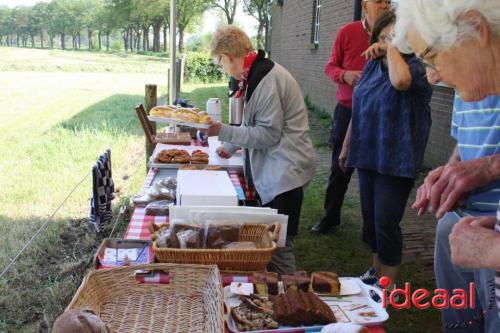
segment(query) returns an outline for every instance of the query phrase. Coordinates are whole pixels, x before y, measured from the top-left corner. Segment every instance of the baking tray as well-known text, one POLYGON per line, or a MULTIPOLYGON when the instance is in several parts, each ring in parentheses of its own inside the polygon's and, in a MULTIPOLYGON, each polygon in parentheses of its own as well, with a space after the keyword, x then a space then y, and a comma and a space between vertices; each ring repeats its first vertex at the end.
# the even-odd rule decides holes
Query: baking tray
POLYGON ((172 118, 161 117, 147 116, 150 121, 161 123, 170 123, 189 127, 205 129, 209 128, 213 124, 208 124, 196 123, 188 122, 172 118))
POLYGON ((189 163, 182 164, 176 163, 159 163, 154 161, 154 158, 159 151, 166 149, 172 149, 187 150, 191 155, 194 150, 201 150, 209 155, 209 164, 192 164, 193 165, 198 166, 201 170, 208 166, 220 166, 224 170, 243 170, 242 160, 241 158, 225 159, 220 158, 216 155, 215 150, 208 147, 198 146, 184 146, 176 145, 158 144, 155 149, 149 160, 149 166, 152 167, 162 169, 178 169, 183 166, 188 165, 192 165, 189 163), (229 164, 234 163, 236 164, 229 164))
MULTIPOLYGON (((345 282, 349 281, 358 286, 360 292, 354 295, 335 297, 318 295, 324 302, 330 306, 335 315, 338 323, 353 323, 365 326, 376 326, 381 324, 389 318, 387 311, 383 308, 381 303, 375 302, 369 295, 369 291, 373 290, 382 298, 382 292, 380 289, 366 285, 360 279, 356 278, 344 277, 339 280, 345 282), (360 313, 372 311, 376 314, 376 317, 366 317, 360 316, 360 313), (363 307, 358 309, 355 307, 363 307)), ((240 333, 237 328, 229 309, 240 304, 239 298, 230 292, 230 286, 224 287, 224 300, 227 311, 226 316, 226 321, 231 332, 240 333)), ((316 330, 320 331, 324 325, 317 325, 313 326, 301 326, 297 327, 281 326, 277 329, 268 330, 247 331, 245 332, 260 333, 287 332, 299 332, 316 330)))

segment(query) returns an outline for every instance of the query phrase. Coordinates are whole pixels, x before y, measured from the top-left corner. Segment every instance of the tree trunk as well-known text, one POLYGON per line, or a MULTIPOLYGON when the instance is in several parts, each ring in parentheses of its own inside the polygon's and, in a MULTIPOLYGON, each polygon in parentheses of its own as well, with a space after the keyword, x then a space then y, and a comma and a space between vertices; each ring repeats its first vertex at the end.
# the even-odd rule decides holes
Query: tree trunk
POLYGON ((98 36, 98 46, 100 52, 101 50, 101 32, 99 29, 98 36))
POLYGON ((132 28, 129 28, 129 34, 128 32, 129 38, 129 43, 130 51, 133 52, 133 33, 132 28))
POLYGON ((93 43, 92 39, 93 31, 89 30, 87 31, 88 33, 88 45, 89 51, 93 49, 93 43))
POLYGON ((145 26, 143 26, 143 49, 144 51, 148 51, 147 42, 149 31, 149 27, 145 26))
POLYGON ((166 52, 167 52, 167 26, 166 23, 163 27, 163 37, 164 41, 163 46, 163 51, 166 52))
POLYGON ((106 33, 106 50, 109 51, 109 37, 110 33, 108 30, 106 33))
POLYGON ((124 47, 126 53, 128 50, 128 29, 124 29, 126 30, 122 33, 124 40, 124 47))
POLYGON ((78 32, 78 49, 82 48, 81 47, 81 34, 82 33, 78 32))
POLYGON ((40 34, 41 47, 43 50, 44 46, 44 35, 42 30, 40 34))
POLYGON ((184 50, 184 40, 183 42, 184 34, 184 27, 183 29, 179 29, 179 46, 178 44, 179 53, 182 54, 184 50))
POLYGON ((161 23, 156 23, 153 25, 154 35, 154 39, 153 46, 154 52, 160 52, 160 39, 161 27, 161 23))
POLYGON ((34 35, 32 34, 30 35, 31 39, 32 48, 36 47, 35 46, 35 42, 34 35))
POLYGON ((64 50, 65 50, 65 35, 63 32, 61 35, 61 49, 64 50))
POLYGON ((263 34, 264 24, 261 22, 259 22, 258 30, 257 35, 257 44, 259 49, 260 49, 264 48, 263 39, 263 34))

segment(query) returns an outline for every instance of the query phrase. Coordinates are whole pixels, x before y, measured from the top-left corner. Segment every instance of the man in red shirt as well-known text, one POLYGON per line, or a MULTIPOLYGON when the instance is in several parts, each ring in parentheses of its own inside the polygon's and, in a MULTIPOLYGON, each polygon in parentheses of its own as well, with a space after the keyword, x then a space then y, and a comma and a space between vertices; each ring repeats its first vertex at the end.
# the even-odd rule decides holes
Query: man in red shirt
POLYGON ((369 46, 370 32, 376 19, 385 11, 390 8, 390 0, 361 0, 365 18, 361 21, 355 21, 341 27, 338 32, 332 48, 332 53, 326 65, 325 73, 333 82, 337 83, 337 91, 336 96, 338 104, 335 109, 330 138, 332 146, 332 157, 331 172, 324 202, 325 215, 317 224, 312 227, 312 231, 316 233, 325 233, 333 227, 337 227, 340 223, 341 208, 344 198, 353 170, 351 169, 344 173, 339 167, 338 158, 341 152, 343 143, 351 117, 353 87, 359 79, 367 60, 361 55, 369 46))

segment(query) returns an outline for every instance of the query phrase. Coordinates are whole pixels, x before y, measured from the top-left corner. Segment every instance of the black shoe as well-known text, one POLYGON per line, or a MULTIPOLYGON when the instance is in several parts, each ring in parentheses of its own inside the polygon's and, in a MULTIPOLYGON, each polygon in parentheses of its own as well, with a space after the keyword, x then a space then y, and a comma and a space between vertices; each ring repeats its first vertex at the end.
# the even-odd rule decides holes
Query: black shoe
POLYGON ((311 228, 311 232, 319 234, 324 234, 328 233, 331 229, 334 233, 336 230, 336 226, 332 226, 334 225, 328 223, 323 219, 321 220, 311 228))

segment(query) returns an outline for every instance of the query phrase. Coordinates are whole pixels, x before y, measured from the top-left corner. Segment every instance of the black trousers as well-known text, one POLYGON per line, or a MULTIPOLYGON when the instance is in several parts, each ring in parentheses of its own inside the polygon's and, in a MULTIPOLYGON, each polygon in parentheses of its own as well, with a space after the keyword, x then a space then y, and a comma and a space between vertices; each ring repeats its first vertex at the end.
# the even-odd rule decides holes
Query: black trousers
POLYGON ((279 214, 288 215, 288 219, 287 236, 295 236, 298 232, 298 228, 300 217, 301 208, 303 200, 303 187, 299 187, 294 189, 280 194, 273 198, 273 200, 262 206, 277 209, 279 214))
POLYGON ((326 192, 324 205, 325 213, 323 220, 327 225, 336 226, 340 224, 341 216, 341 209, 344 199, 353 171, 353 169, 349 169, 345 174, 339 167, 339 156, 342 150, 343 143, 351 118, 351 109, 345 107, 340 104, 336 105, 330 136, 330 142, 332 146, 332 152, 331 171, 326 192))

